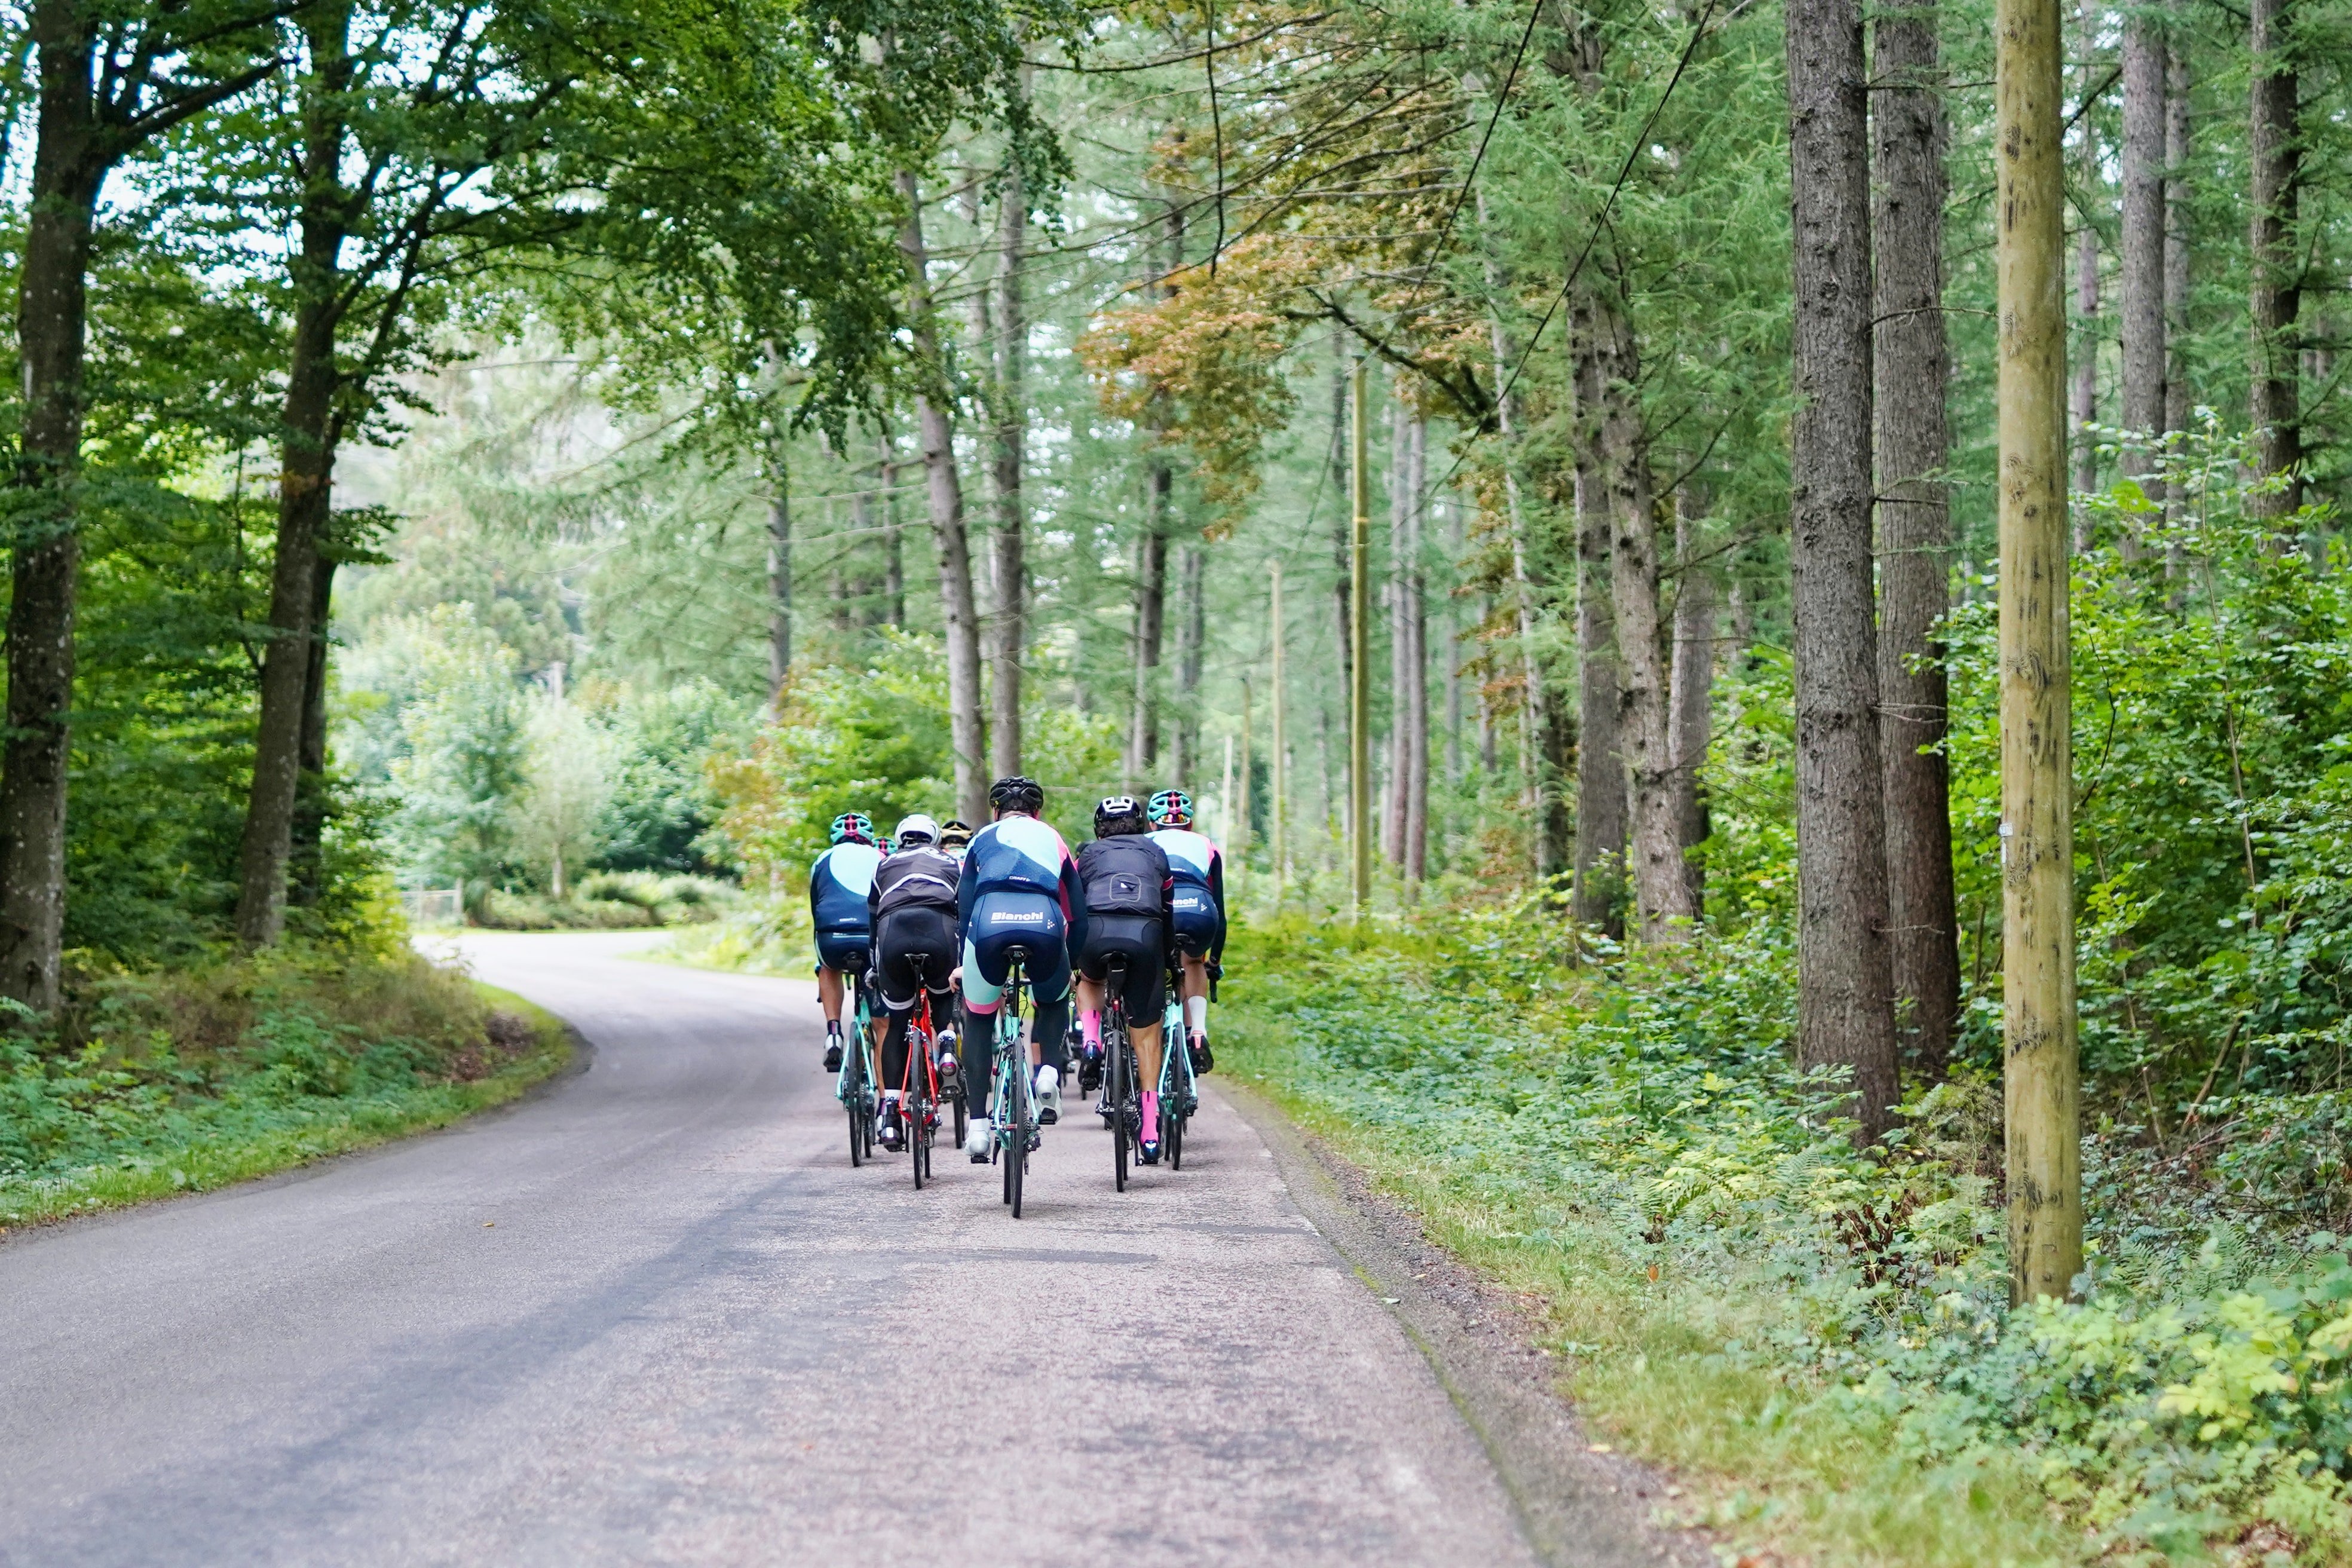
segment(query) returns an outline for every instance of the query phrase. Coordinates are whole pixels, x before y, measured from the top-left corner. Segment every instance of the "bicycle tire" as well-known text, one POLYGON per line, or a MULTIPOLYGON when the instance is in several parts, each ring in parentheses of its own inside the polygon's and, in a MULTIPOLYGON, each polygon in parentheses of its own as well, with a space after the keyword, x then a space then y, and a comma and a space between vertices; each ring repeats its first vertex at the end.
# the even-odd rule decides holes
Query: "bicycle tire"
POLYGON ((1123 1193, 1129 1178, 1129 1137, 1125 1110, 1132 1076, 1129 1055, 1129 1047, 1123 1022, 1114 1017, 1111 1027, 1106 1030, 1106 1047, 1109 1058, 1107 1080, 1108 1100, 1112 1108, 1111 1129, 1114 1150, 1115 1190, 1123 1193))
POLYGON ((866 1058, 861 1051, 850 1051, 842 1056, 842 1109, 849 1112, 849 1167, 853 1171, 866 1163, 866 1143, 858 1136, 858 1120, 866 1104, 866 1086, 863 1082, 863 1069, 866 1066, 866 1058))
MULTIPOLYGON (((1008 1178, 1012 1217, 1017 1220, 1023 1216, 1024 1182, 1031 1119, 1030 1095, 1024 1088, 1014 1093, 1013 1146, 1008 1164, 1008 1178)), ((1025 1069, 1025 1058, 1021 1066, 1025 1069)))

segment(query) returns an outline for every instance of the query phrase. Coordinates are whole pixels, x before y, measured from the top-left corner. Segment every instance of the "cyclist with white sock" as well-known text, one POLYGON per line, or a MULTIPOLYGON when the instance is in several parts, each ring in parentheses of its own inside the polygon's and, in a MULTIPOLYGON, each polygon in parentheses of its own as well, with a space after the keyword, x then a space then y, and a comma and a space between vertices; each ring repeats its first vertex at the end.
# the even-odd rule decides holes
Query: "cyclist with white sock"
POLYGON ((996 1016, 1016 947, 1026 951, 1026 977, 1034 1008, 1028 1053, 1035 1072, 1041 1126, 1058 1121, 1061 1073, 1066 1065, 1073 955, 1084 943, 1087 928, 1086 901, 1075 858, 1056 831, 1040 819, 1044 787, 1030 778, 1015 776, 996 781, 990 793, 995 818, 974 835, 964 860, 959 889, 959 912, 963 942, 961 974, 964 998, 962 1037, 964 1085, 973 1102, 965 1151, 976 1164, 988 1162, 992 1130, 979 1100, 990 1092, 996 1016))
POLYGON ((867 900, 875 874, 883 859, 871 818, 860 811, 838 815, 830 825, 830 847, 812 864, 809 894, 817 952, 816 976, 827 1029, 824 1070, 837 1072, 843 1062, 842 1016, 846 991, 846 976, 863 967, 871 938, 867 900))
POLYGON ((1172 940, 1182 957, 1180 985, 1188 1045, 1195 1072, 1207 1073, 1213 1066, 1207 1028, 1208 992, 1211 981, 1221 976, 1221 956, 1226 932, 1222 855, 1211 839, 1194 830, 1192 797, 1179 788, 1157 792, 1149 802, 1150 838, 1166 853, 1173 877, 1172 940))
POLYGON ((886 1030, 880 1047, 882 1105, 878 1138, 884 1147, 895 1152, 902 1147, 900 1100, 908 1068, 909 1024, 921 991, 929 992, 935 1029, 948 1018, 951 998, 950 978, 959 957, 958 892, 961 867, 954 858, 937 848, 938 827, 928 815, 904 817, 894 833, 895 848, 876 872, 867 900, 873 934, 872 964, 886 1030))

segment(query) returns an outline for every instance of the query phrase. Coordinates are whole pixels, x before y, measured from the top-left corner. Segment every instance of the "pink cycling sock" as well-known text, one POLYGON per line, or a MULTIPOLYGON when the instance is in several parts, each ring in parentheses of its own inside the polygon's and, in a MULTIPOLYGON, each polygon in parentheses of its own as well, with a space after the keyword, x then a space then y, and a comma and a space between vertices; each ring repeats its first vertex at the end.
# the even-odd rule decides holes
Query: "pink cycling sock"
POLYGON ((1081 1013, 1080 1019, 1083 1043, 1090 1050, 1099 1049, 1102 1044, 1101 1028, 1101 1015, 1099 1010, 1087 1010, 1081 1013))
POLYGON ((1159 1097, 1155 1091, 1146 1089, 1141 1096, 1140 1119, 1142 1142, 1155 1145, 1160 1142, 1159 1118, 1159 1097))

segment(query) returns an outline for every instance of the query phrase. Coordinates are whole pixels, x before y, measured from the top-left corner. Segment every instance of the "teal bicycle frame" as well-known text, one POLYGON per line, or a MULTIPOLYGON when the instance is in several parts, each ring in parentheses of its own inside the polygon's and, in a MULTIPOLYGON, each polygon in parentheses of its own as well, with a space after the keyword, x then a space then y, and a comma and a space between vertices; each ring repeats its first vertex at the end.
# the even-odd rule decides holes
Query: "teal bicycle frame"
POLYGON ((1035 1131, 1034 1080, 1021 1037, 1021 1011, 1027 952, 1015 948, 996 1016, 991 1074, 994 1088, 992 1157, 1002 1167, 1003 1200, 1016 1219, 1022 1216, 1024 1180, 1029 1153, 1039 1145, 1035 1131))

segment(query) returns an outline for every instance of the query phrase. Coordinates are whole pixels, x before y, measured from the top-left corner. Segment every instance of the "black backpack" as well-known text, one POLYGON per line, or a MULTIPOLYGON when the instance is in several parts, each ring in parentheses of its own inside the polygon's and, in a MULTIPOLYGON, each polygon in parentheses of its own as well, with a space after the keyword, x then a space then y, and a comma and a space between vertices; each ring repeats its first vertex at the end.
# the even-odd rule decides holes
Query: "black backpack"
POLYGON ((1117 916, 1158 916, 1163 911, 1162 890, 1170 872, 1164 850, 1140 835, 1122 835, 1089 842, 1082 847, 1076 858, 1089 913, 1117 916))

